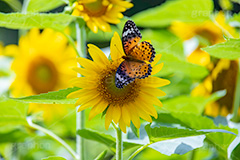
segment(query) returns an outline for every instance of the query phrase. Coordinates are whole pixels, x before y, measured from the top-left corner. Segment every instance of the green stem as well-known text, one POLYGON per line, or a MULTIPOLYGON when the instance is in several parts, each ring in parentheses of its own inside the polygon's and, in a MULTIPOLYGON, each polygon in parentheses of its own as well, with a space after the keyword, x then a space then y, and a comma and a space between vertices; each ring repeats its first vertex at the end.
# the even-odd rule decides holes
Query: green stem
MULTIPOLYGON (((76 49, 77 49, 78 56, 85 57, 86 53, 85 49, 86 37, 85 24, 82 25, 80 29, 80 27, 78 22, 76 21, 75 25, 76 31, 76 35, 77 45, 76 49)), ((79 156, 80 159, 78 160, 83 160, 85 159, 84 155, 84 139, 78 135, 76 135, 76 151, 79 156)), ((77 132, 79 130, 84 129, 85 113, 86 112, 82 111, 76 113, 76 128, 77 132)), ((79 74, 78 76, 80 77, 81 75, 79 74)))
POLYGON ((192 150, 192 152, 190 154, 189 160, 194 160, 195 158, 195 156, 196 150, 192 150))
POLYGON ((33 123, 31 117, 28 117, 27 120, 30 127, 34 129, 38 130, 44 133, 52 138, 62 145, 65 149, 69 151, 69 153, 75 158, 73 159, 78 159, 78 156, 72 148, 63 140, 55 134, 49 130, 38 125, 33 123))
POLYGON ((30 0, 24 0, 23 3, 22 9, 21 13, 26 14, 27 12, 27 10, 30 0))
POLYGON ((80 57, 80 56, 75 43, 71 36, 63 32, 60 32, 68 39, 69 43, 70 43, 77 54, 78 57, 80 57))
POLYGON ((129 160, 131 160, 138 154, 143 150, 148 147, 151 143, 147 144, 142 146, 133 153, 128 159, 129 160))
POLYGON ((240 62, 238 62, 238 69, 236 83, 235 91, 234 96, 233 112, 233 114, 232 121, 237 122, 238 120, 238 113, 240 101, 240 62))
POLYGON ((112 121, 112 124, 116 132, 116 160, 122 160, 123 158, 123 145, 122 136, 122 132, 119 127, 117 127, 112 121))

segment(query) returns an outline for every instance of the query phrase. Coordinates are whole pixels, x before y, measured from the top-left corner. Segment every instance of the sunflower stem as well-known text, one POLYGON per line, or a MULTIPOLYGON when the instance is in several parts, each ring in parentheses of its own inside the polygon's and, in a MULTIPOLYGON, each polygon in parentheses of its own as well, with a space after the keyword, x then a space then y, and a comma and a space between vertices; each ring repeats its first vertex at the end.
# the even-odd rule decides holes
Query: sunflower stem
POLYGON ((22 9, 21 13, 26 14, 27 12, 27 10, 30 0, 24 0, 23 2, 22 9))
POLYGON ((32 121, 31 117, 27 117, 27 120, 30 127, 34 129, 38 130, 46 134, 47 135, 52 138, 63 146, 74 158, 74 159, 78 159, 78 155, 76 153, 65 141, 49 130, 38 125, 32 122, 32 121))
POLYGON ((123 160, 123 144, 122 137, 122 133, 121 129, 112 122, 112 124, 116 132, 116 160, 123 160))
MULTIPOLYGON (((27 10, 30 0, 23 0, 23 3, 21 11, 22 14, 27 14, 27 10)), ((18 32, 18 36, 21 37, 21 36, 26 34, 27 32, 27 30, 25 29, 20 29, 18 32)))
POLYGON ((130 156, 128 159, 129 160, 131 160, 138 154, 143 150, 148 147, 151 143, 147 144, 142 146, 138 149, 131 155, 130 156))
POLYGON ((238 70, 236 84, 235 92, 234 97, 233 112, 233 116, 231 120, 234 122, 237 122, 238 120, 238 113, 240 101, 240 63, 238 59, 238 70))
MULTIPOLYGON (((85 48, 86 39, 86 35, 85 24, 82 24, 81 27, 81 29, 78 21, 75 22, 76 34, 77 45, 76 47, 78 55, 78 56, 83 57, 85 57, 86 53, 85 48)), ((78 135, 76 135, 76 151, 79 157, 79 160, 83 160, 85 159, 84 155, 85 157, 84 143, 84 139, 78 135)), ((85 121, 85 112, 83 111, 80 112, 76 111, 76 129, 77 131, 83 129, 84 129, 85 121)), ((80 73, 79 75, 78 73, 78 77, 81 77, 80 73)), ((78 110, 78 109, 80 106, 76 109, 78 110)))

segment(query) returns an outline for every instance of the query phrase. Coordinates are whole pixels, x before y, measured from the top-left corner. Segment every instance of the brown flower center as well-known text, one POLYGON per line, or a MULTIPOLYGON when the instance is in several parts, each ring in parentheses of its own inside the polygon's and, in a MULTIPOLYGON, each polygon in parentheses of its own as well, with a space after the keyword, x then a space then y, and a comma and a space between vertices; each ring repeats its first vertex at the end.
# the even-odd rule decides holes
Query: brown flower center
POLYGON ((99 79, 99 84, 97 88, 97 89, 100 94, 109 104, 122 106, 122 105, 127 103, 130 102, 134 102, 139 93, 140 88, 140 84, 141 84, 139 79, 137 79, 131 83, 126 86, 123 87, 125 88, 120 89, 115 86, 115 76, 117 68, 117 67, 112 66, 107 69, 102 71, 101 76, 99 79))
POLYGON ((227 94, 223 97, 221 98, 217 101, 220 105, 220 107, 226 106, 229 112, 231 112, 233 107, 234 94, 235 90, 235 86, 237 78, 238 66, 238 62, 234 61, 230 61, 230 65, 229 69, 221 70, 223 71, 219 73, 216 79, 216 80, 213 81, 213 92, 225 89, 227 90, 227 94))
POLYGON ((105 14, 106 11, 108 7, 107 5, 104 5, 103 1, 108 2, 105 0, 96 0, 95 2, 89 3, 83 3, 84 11, 84 12, 88 13, 89 16, 98 17, 105 14))
POLYGON ((57 83, 58 79, 58 74, 57 70, 55 66, 49 59, 42 57, 37 57, 31 62, 28 71, 27 80, 30 85, 32 89, 36 94, 45 93, 51 91, 53 91, 57 83))
POLYGON ((196 33, 200 36, 207 39, 211 44, 212 45, 218 43, 219 40, 224 38, 222 38, 222 36, 217 34, 210 30, 206 29, 199 29, 201 30, 197 30, 196 33))

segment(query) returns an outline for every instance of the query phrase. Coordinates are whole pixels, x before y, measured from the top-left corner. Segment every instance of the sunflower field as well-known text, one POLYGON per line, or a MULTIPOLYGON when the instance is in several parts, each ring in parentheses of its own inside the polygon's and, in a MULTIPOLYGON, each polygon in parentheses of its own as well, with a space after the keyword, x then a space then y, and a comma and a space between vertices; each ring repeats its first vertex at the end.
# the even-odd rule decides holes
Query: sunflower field
POLYGON ((0 160, 240 160, 240 33, 240 0, 0 0, 0 160))

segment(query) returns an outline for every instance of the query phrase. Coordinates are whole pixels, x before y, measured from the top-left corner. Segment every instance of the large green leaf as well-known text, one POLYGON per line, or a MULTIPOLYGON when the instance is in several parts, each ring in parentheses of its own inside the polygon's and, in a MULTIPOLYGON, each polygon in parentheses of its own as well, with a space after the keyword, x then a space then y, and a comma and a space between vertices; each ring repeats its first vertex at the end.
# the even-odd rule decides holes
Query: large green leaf
POLYGON ((50 157, 40 159, 43 160, 67 160, 65 158, 61 157, 54 156, 50 156, 50 157))
POLYGON ((44 28, 52 28, 56 30, 62 30, 66 27, 75 19, 74 16, 69 15, 60 13, 53 14, 51 13, 47 14, 31 13, 24 14, 18 13, 10 13, 8 14, 0 13, 0 27, 4 27, 12 29, 28 29, 36 27, 39 28, 43 29, 44 28))
POLYGON ((236 137, 236 136, 232 134, 228 134, 227 131, 237 134, 237 130, 235 129, 230 129, 229 127, 220 125, 216 126, 213 121, 209 118, 204 116, 198 115, 191 113, 171 112, 171 114, 169 113, 161 113, 159 114, 159 118, 157 120, 158 123, 165 123, 170 124, 174 123, 175 124, 179 124, 184 127, 195 130, 198 130, 211 129, 207 131, 209 132, 206 136, 206 142, 207 142, 215 147, 219 150, 223 157, 227 158, 227 149, 230 144, 236 137), (219 131, 216 133, 210 133, 213 131, 219 131), (164 119, 160 116, 163 115, 164 119), (222 132, 220 131, 225 130, 222 132))
POLYGON ((51 10, 56 8, 64 4, 65 2, 62 0, 30 0, 27 10, 29 12, 43 12, 51 10))
POLYGON ((57 91, 50 92, 37 95, 30 96, 21 98, 12 98, 12 100, 28 103, 32 103, 49 104, 75 104, 77 99, 67 99, 67 95, 72 92, 79 90, 79 88, 75 87, 74 88, 70 88, 57 91))
POLYGON ((93 160, 103 160, 106 154, 107 154, 107 150, 106 150, 102 152, 93 160))
MULTIPOLYGON (((99 133, 99 132, 87 129, 82 129, 77 131, 77 134, 86 139, 87 139, 91 140, 96 141, 105 145, 110 148, 110 149, 115 150, 116 144, 115 138, 109 135, 107 135, 103 133, 99 133)), ((124 150, 126 150, 134 147, 139 146, 139 144, 127 142, 123 142, 123 146, 124 150)))
POLYGON ((20 12, 22 7, 21 2, 18 0, 1 0, 7 3, 14 11, 20 12))
POLYGON ((9 99, 5 97, 0 97, 0 126, 11 125, 27 125, 27 120, 26 120, 28 105, 20 102, 17 102, 13 100, 9 99))
POLYGON ((138 26, 145 27, 162 27, 170 25, 172 21, 176 21, 177 20, 187 22, 201 22, 205 20, 209 19, 211 13, 213 9, 213 1, 211 0, 197 0, 199 1, 193 0, 176 0, 174 1, 168 1, 164 4, 138 13, 133 16, 132 17, 132 18, 138 26))
POLYGON ((151 128, 150 124, 148 125, 146 125, 145 128, 146 131, 150 140, 150 142, 154 142, 161 141, 166 139, 170 139, 182 137, 186 137, 200 135, 206 134, 206 132, 199 131, 188 129, 183 129, 168 127, 163 126, 151 128))
POLYGON ((173 54, 179 57, 180 58, 184 59, 183 43, 182 42, 179 38, 169 31, 167 30, 161 29, 163 30, 150 30, 149 29, 141 31, 143 39, 144 40, 150 40, 152 44, 157 51, 157 53, 158 53, 165 54, 163 53, 173 54))
POLYGON ((5 143, 10 142, 14 143, 19 142, 24 142, 25 138, 29 136, 27 132, 22 129, 15 129, 9 132, 0 132, 0 143, 5 143))
POLYGON ((203 50, 207 52, 212 56, 218 58, 234 60, 240 58, 240 39, 229 39, 229 40, 223 43, 221 43, 211 46, 204 48, 202 48, 203 50))
MULTIPOLYGON (((183 74, 194 79, 201 79, 207 76, 209 72, 208 71, 205 67, 190 63, 185 60, 183 60, 176 56, 172 54, 166 53, 162 53, 162 57, 160 61, 164 63, 164 67, 160 72, 155 75, 160 76, 164 76, 175 73, 182 74, 183 74)), ((156 49, 156 50, 158 54, 158 49, 156 49)))
POLYGON ((216 92, 209 97, 208 98, 202 97, 196 97, 186 96, 184 95, 173 98, 170 99, 163 102, 164 108, 162 109, 172 112, 178 112, 191 113, 199 115, 201 115, 203 112, 207 103, 214 101, 226 95, 226 91, 224 90, 222 91, 220 91, 216 92))

